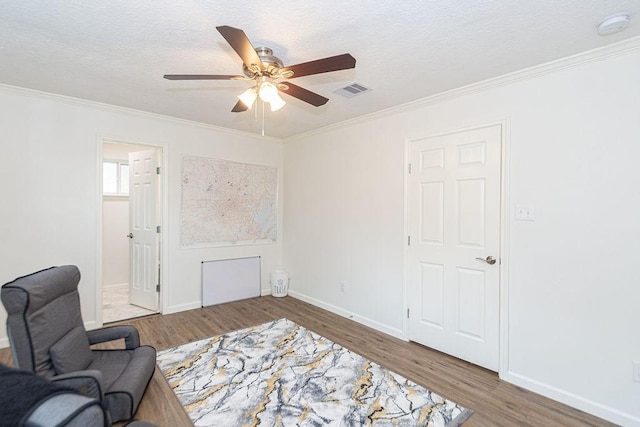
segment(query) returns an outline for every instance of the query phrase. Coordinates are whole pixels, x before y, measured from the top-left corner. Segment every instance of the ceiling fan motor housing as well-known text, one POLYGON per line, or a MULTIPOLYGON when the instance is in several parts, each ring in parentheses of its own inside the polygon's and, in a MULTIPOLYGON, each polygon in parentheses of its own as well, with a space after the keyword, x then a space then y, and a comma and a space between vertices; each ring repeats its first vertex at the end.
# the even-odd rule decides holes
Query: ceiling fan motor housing
POLYGON ((279 69, 283 67, 283 62, 278 58, 273 55, 272 49, 265 47, 259 47, 255 49, 255 50, 265 67, 265 69, 261 71, 256 64, 255 70, 249 68, 243 63, 243 72, 246 76, 250 78, 254 78, 261 75, 270 75, 272 76, 278 73, 279 69))

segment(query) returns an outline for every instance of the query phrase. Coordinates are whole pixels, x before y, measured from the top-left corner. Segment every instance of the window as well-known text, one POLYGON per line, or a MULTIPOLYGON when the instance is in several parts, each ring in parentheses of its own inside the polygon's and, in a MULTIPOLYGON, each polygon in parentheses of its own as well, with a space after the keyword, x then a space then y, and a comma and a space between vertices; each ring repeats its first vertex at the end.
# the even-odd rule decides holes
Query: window
POLYGON ((125 163, 119 163, 119 170, 120 173, 119 178, 119 189, 118 194, 123 194, 129 195, 129 165, 125 163))
POLYGON ((103 195, 122 196, 129 196, 129 165, 125 162, 114 160, 108 160, 103 162, 103 195))

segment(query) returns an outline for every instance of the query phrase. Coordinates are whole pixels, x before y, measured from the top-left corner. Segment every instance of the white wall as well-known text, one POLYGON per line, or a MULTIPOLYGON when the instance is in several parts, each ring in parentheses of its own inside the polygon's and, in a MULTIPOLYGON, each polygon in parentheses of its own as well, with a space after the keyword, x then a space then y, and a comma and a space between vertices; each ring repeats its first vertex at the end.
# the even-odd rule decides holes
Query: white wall
POLYGON ((503 253, 510 275, 502 280, 508 294, 508 318, 501 319, 508 332, 507 365, 502 378, 624 425, 640 425, 640 383, 632 382, 632 360, 640 360, 640 309, 640 282, 636 270, 640 257, 640 192, 637 187, 640 182, 640 50, 506 84, 431 101, 294 138, 285 143, 285 268, 293 273, 292 294, 387 331, 403 333, 404 229, 404 188, 406 140, 498 121, 507 123, 509 207, 511 214, 517 203, 535 207, 536 222, 514 221, 512 213, 506 224, 509 239, 503 253), (338 289, 341 279, 348 283, 345 294, 338 289))
POLYGON ((103 286, 105 286, 129 283, 129 240, 126 236, 129 232, 129 204, 128 197, 120 197, 104 196, 103 201, 103 211, 102 215, 103 229, 103 263, 102 270, 103 286))
MULTIPOLYGON (((2 197, 0 208, 0 283, 8 282, 18 276, 53 265, 77 264, 82 274, 80 289, 83 317, 88 326, 96 326, 98 315, 96 306, 98 277, 100 204, 101 196, 98 181, 101 174, 101 141, 105 139, 160 145, 165 156, 167 189, 165 234, 168 232, 165 263, 167 281, 162 293, 164 313, 199 307, 201 298, 201 261, 248 256, 261 256, 263 289, 269 289, 269 272, 282 267, 282 243, 226 247, 187 249, 180 247, 179 238, 181 195, 180 191, 181 159, 185 154, 282 167, 282 145, 280 141, 126 110, 8 87, 0 85, 0 115, 2 134, 0 141, 0 193, 2 197)), ((0 308, 0 345, 6 346, 6 312, 0 308)))
MULTIPOLYGON (((0 86, 0 195, 0 282, 52 265, 77 264, 84 275, 80 287, 84 320, 90 324, 97 319, 96 295, 100 205, 98 140, 102 138, 161 145, 167 159, 168 281, 162 295, 165 313, 200 306, 200 261, 262 255, 262 289, 268 288, 268 273, 282 265, 292 273, 292 293, 396 335, 403 335, 404 173, 405 140, 505 119, 508 124, 510 212, 518 202, 536 207, 536 222, 507 222, 509 275, 503 282, 508 288, 508 318, 502 319, 508 330, 508 367, 503 378, 626 425, 640 425, 640 383, 631 382, 631 360, 640 360, 640 341, 638 337, 640 288, 635 270, 640 254, 637 242, 640 231, 639 167, 640 149, 640 52, 635 52, 525 80, 366 119, 297 138, 285 144, 284 244, 184 249, 179 246, 180 202, 180 162, 183 155, 206 156, 250 163, 282 166, 283 148, 278 141, 0 86), (346 293, 339 293, 339 281, 346 281, 346 293)), ((0 309, 0 344, 6 345, 5 312, 0 309)))

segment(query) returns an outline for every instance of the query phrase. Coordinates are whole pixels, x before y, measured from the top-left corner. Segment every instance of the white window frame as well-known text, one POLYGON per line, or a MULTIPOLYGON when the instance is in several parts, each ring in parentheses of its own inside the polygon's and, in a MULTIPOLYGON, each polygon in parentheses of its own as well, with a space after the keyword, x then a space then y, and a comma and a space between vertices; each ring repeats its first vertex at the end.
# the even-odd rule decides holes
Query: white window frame
POLYGON ((104 181, 103 184, 103 196, 114 197, 129 197, 129 193, 120 192, 121 184, 122 166, 129 166, 128 161, 124 160, 112 159, 103 159, 103 181, 104 179, 104 168, 105 164, 116 164, 117 166, 116 189, 116 193, 108 192, 104 192, 104 181))

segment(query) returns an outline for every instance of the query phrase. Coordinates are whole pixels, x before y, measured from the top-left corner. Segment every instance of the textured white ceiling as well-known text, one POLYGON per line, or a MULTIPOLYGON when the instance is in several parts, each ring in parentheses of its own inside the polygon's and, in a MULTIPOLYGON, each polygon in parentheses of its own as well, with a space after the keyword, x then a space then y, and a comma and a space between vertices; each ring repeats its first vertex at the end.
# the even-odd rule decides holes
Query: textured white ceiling
POLYGON ((290 1, 134 0, 82 1, 78 0, 0 0, 0 83, 14 85, 257 133, 263 124, 254 112, 230 113, 240 93, 250 85, 244 81, 169 81, 162 78, 163 74, 241 74, 241 60, 214 27, 224 24, 243 29, 255 47, 268 46, 287 65, 349 52, 357 59, 356 69, 299 78, 292 81, 331 100, 318 109, 286 95, 287 106, 277 112, 264 114, 267 135, 286 137, 419 99, 424 97, 640 35, 640 2, 636 0, 420 0, 397 1, 364 0, 290 1), (597 26, 604 17, 622 11, 632 12, 631 25, 623 32, 605 37, 597 36, 597 26), (355 81, 374 90, 353 98, 345 98, 332 92, 355 81))

